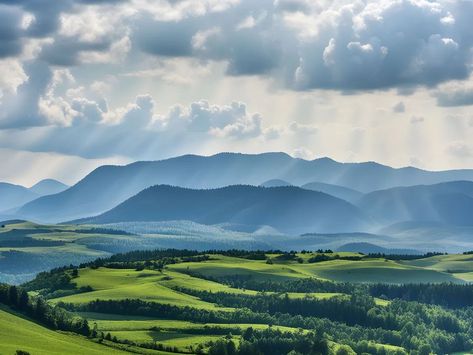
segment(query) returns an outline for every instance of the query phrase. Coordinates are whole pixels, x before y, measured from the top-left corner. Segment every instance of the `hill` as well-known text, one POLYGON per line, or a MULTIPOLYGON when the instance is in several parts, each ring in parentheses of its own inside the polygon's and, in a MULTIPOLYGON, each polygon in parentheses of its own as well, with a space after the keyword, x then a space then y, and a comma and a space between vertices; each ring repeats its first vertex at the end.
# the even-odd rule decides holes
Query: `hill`
POLYGON ((342 186, 337 185, 318 182, 314 182, 302 185, 301 188, 315 191, 319 191, 350 202, 353 203, 357 202, 362 196, 363 194, 359 191, 342 186))
POLYGON ((266 187, 275 187, 288 186, 292 186, 292 184, 286 181, 279 179, 272 179, 267 181, 266 181, 259 185, 259 186, 266 187))
MULTIPOLYGON (((197 252, 187 250, 161 249, 150 251, 136 251, 100 259, 77 267, 71 266, 40 274, 36 279, 22 286, 23 290, 44 296, 52 310, 65 308, 77 316, 88 321, 90 338, 137 353, 146 353, 152 349, 163 351, 196 354, 264 354, 285 355, 289 353, 338 355, 343 354, 374 354, 405 355, 410 353, 435 354, 448 354, 472 349, 473 343, 470 327, 473 316, 463 310, 473 304, 473 286, 464 281, 472 277, 471 255, 397 255, 389 257, 370 256, 349 252, 312 252, 244 251, 240 250, 197 252), (408 323, 411 341, 406 342, 401 332, 405 331, 408 323)), ((77 328, 84 333, 84 326, 77 328)))
POLYGON ((23 186, 2 182, 0 182, 0 212, 3 212, 2 215, 7 216, 14 214, 12 210, 21 206, 42 196, 62 192, 69 187, 60 182, 52 179, 46 179, 39 182, 30 188, 27 188, 23 186))
POLYGON ((18 207, 39 197, 39 195, 32 191, 22 186, 6 183, 0 182, 0 211, 6 211, 13 208, 18 207))
POLYGON ((61 333, 51 330, 26 319, 9 312, 4 308, 0 308, 0 354, 14 354, 18 350, 26 351, 29 353, 37 355, 45 355, 82 354, 94 354, 98 355, 103 354, 127 354, 127 352, 114 349, 91 341, 84 337, 72 334, 61 333))
POLYGON ((199 223, 206 224, 233 223, 254 226, 268 225, 282 231, 290 233, 301 233, 314 230, 327 232, 332 231, 336 232, 363 230, 369 228, 370 223, 356 207, 344 201, 320 192, 306 190, 295 187, 281 187, 269 188, 238 185, 218 189, 198 190, 163 185, 159 185, 144 190, 111 210, 99 216, 82 220, 81 223, 92 223, 96 224, 138 221, 188 220, 199 223))
POLYGON ((337 248, 337 251, 342 252, 357 252, 367 254, 383 254, 390 255, 388 254, 405 255, 418 255, 422 254, 420 251, 411 249, 390 249, 376 245, 371 243, 363 242, 356 243, 348 243, 341 246, 337 248))
POLYGON ((69 187, 61 182, 53 179, 45 179, 40 181, 28 189, 31 191, 37 194, 42 196, 54 194, 61 192, 65 190, 69 187))
POLYGON ((399 186, 437 183, 455 180, 473 180, 473 170, 466 170, 431 172, 409 167, 397 169, 371 162, 363 163, 340 163, 327 158, 318 159, 311 161, 293 158, 283 153, 268 153, 252 155, 232 153, 223 153, 207 157, 190 155, 152 162, 138 162, 124 166, 103 166, 96 169, 72 187, 58 194, 40 198, 25 205, 19 211, 19 217, 54 222, 80 218, 102 213, 110 209, 148 187, 159 184, 165 184, 193 188, 215 188, 239 184, 259 185, 263 180, 280 179, 294 185, 302 185, 314 181, 343 186, 363 192, 367 192, 399 186))
POLYGON ((373 192, 366 195, 361 199, 357 205, 364 211, 382 223, 387 224, 392 224, 407 221, 413 221, 435 223, 442 225, 473 226, 473 182, 467 181, 457 181, 426 186, 424 185, 408 187, 400 187, 373 192))

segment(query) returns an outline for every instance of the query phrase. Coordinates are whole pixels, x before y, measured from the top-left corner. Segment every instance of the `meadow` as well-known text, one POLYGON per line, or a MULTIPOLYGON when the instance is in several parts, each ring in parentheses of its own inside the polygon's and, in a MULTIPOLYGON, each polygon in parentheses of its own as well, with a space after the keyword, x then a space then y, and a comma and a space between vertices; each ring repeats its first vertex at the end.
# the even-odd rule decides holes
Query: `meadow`
MULTIPOLYGON (((319 251, 315 252, 247 251, 236 250, 200 252, 187 250, 161 249, 129 252, 84 262, 79 266, 68 266, 41 273, 20 287, 29 292, 33 311, 39 299, 45 299, 53 314, 47 319, 62 317, 56 310, 66 310, 74 318, 87 320, 87 337, 49 329, 6 308, 1 315, 5 325, 15 321, 25 331, 32 327, 49 334, 39 338, 58 337, 55 343, 58 348, 71 337, 70 346, 91 347, 87 352, 78 348, 69 353, 94 353, 95 348, 108 352, 215 354, 286 354, 292 350, 302 353, 343 354, 367 353, 374 354, 421 354, 468 351, 473 345, 468 324, 473 323, 471 313, 458 311, 473 304, 473 287, 469 283, 473 274, 473 259, 471 254, 447 254, 383 256, 348 252, 319 251), (409 326, 415 322, 420 322, 417 327, 409 326)), ((94 230, 88 227, 78 231, 67 225, 61 230, 44 231, 44 226, 29 224, 22 227, 37 231, 30 234, 32 238, 66 243, 52 248, 76 247, 83 238, 93 238, 107 230, 94 230)), ((20 333, 3 345, 6 353, 12 353, 16 344, 23 344, 27 335, 20 333)), ((35 340, 26 351, 41 355, 45 344, 35 340)), ((131 238, 127 232, 108 231, 108 238, 131 238)), ((7 337, 6 327, 2 334, 7 337)))

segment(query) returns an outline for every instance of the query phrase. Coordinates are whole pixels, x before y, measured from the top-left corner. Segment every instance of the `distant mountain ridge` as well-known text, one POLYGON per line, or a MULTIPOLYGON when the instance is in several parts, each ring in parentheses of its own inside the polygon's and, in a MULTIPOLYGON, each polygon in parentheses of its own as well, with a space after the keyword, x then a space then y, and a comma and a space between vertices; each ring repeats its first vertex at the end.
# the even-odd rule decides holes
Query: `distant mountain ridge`
POLYGON ((243 154, 237 153, 222 153, 210 156, 187 155, 155 162, 138 162, 123 166, 105 166, 99 167, 69 189, 54 195, 39 198, 23 206, 19 211, 19 217, 52 222, 81 218, 102 213, 114 207, 148 187, 159 184, 165 184, 198 189, 215 188, 238 184, 259 185, 263 181, 278 179, 298 186, 312 182, 317 182, 341 186, 362 192, 368 192, 398 186, 428 184, 457 180, 473 180, 473 170, 457 170, 438 172, 430 172, 410 167, 406 168, 396 169, 372 162, 362 163, 340 163, 327 158, 318 159, 310 161, 294 158, 284 153, 243 154))
POLYGON ((331 195, 335 197, 343 199, 349 202, 354 203, 358 201, 363 195, 362 193, 356 190, 349 188, 337 185, 317 182, 313 182, 311 183, 305 184, 301 186, 302 188, 317 191, 323 192, 331 195))
POLYGON ((68 186, 56 180, 50 179, 46 179, 39 182, 30 188, 19 185, 4 182, 0 182, 0 212, 4 213, 9 212, 8 210, 19 207, 42 196, 55 193, 61 192, 68 188, 68 186))
POLYGON ((28 189, 41 196, 49 195, 58 193, 63 191, 70 187, 69 186, 59 181, 52 179, 45 179, 40 181, 28 189))
POLYGON ((408 187, 398 187, 385 190, 376 191, 363 196, 357 205, 361 209, 380 222, 386 224, 392 224, 409 221, 416 221, 426 223, 436 223, 442 225, 473 226, 473 182, 469 181, 456 181, 430 185, 423 185, 408 187))
POLYGON ((146 221, 187 220, 203 224, 235 223, 252 226, 262 226, 267 225, 288 233, 299 233, 315 230, 326 232, 338 232, 363 230, 370 227, 371 223, 356 207, 344 201, 320 192, 306 190, 296 187, 276 187, 270 188, 238 185, 215 189, 206 189, 200 190, 162 185, 158 185, 146 189, 107 212, 98 216, 78 221, 82 223, 96 223, 100 224, 121 222, 146 221))

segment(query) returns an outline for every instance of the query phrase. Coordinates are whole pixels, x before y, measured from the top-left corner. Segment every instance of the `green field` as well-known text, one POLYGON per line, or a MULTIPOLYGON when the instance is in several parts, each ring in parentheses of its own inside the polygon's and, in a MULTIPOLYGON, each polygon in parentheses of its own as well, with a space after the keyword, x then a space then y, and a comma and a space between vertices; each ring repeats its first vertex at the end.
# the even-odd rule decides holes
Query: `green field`
MULTIPOLYGON (((465 280, 454 274, 448 273, 447 270, 424 267, 415 263, 399 262, 382 259, 363 259, 358 261, 346 260, 336 260, 313 263, 306 263, 288 262, 269 265, 262 261, 248 261, 234 260, 228 257, 219 257, 214 260, 203 263, 186 263, 170 265, 168 269, 184 272, 191 272, 212 278, 223 277, 236 274, 257 279, 276 280, 288 280, 296 278, 306 278, 313 277, 326 280, 345 282, 378 282, 389 283, 450 282, 461 283, 465 280)), ((468 266, 470 261, 458 261, 468 266)), ((344 253, 339 253, 342 257, 344 253)), ((309 254, 305 254, 306 259, 309 254)))
POLYGON ((0 354, 11 355, 15 354, 16 350, 20 350, 27 351, 35 355, 50 355, 55 354, 59 355, 68 354, 79 354, 83 355, 94 354, 98 355, 103 354, 125 354, 126 352, 92 342, 83 337, 69 333, 62 333, 53 331, 1 309, 0 310, 0 354))
MULTIPOLYGON (((95 270, 89 269, 81 270, 78 278, 74 280, 78 287, 89 286, 93 288, 92 292, 81 293, 56 299, 55 301, 61 301, 69 303, 84 303, 92 301, 96 299, 116 300, 123 299, 139 299, 180 306, 190 306, 203 309, 218 309, 216 305, 202 301, 195 297, 179 292, 160 284, 165 275, 157 271, 148 270, 144 271, 138 271, 126 269, 111 269, 102 268, 95 270)), ((225 308, 222 310, 231 310, 225 308)))
MULTIPOLYGON (((35 288, 29 288, 31 297, 43 294, 51 305, 65 307, 72 312, 72 317, 82 317, 88 320, 89 327, 95 331, 95 342, 86 338, 45 329, 52 336, 73 337, 72 345, 78 342, 101 349, 98 339, 108 345, 105 349, 110 352, 129 351, 145 354, 178 352, 205 354, 215 350, 222 342, 237 347, 254 342, 261 347, 277 338, 285 339, 280 346, 313 336, 315 328, 319 337, 325 337, 329 355, 334 355, 338 352, 352 354, 354 348, 360 353, 399 355, 406 354, 406 349, 422 345, 440 349, 446 348, 449 338, 442 327, 453 327, 455 334, 461 331, 464 338, 469 338, 465 330, 471 319, 468 314, 445 314, 449 309, 415 307, 404 314, 396 299, 382 292, 369 294, 374 282, 391 286, 428 283, 441 285, 441 298, 419 298, 420 302, 442 302, 446 287, 463 287, 472 273, 472 255, 439 255, 414 259, 387 260, 356 253, 307 253, 253 254, 249 252, 206 253, 158 250, 151 252, 138 252, 90 263, 87 267, 58 270, 38 278, 35 288), (424 322, 422 327, 412 327, 411 341, 419 344, 405 343, 401 336, 403 325, 413 317, 412 312, 417 312, 415 322, 424 322), (251 334, 270 337, 259 344, 251 334), (377 332, 360 332, 367 323, 377 332), (438 331, 442 340, 436 340, 438 331)), ((8 351, 25 340, 20 339, 7 343, 8 351)), ((64 232, 54 232, 51 239, 62 240, 64 232)), ((457 350, 470 348, 469 342, 462 348, 451 348, 457 350)), ((32 343, 33 347, 39 349, 43 345, 32 343)), ((269 354, 274 350, 263 352, 269 354)))

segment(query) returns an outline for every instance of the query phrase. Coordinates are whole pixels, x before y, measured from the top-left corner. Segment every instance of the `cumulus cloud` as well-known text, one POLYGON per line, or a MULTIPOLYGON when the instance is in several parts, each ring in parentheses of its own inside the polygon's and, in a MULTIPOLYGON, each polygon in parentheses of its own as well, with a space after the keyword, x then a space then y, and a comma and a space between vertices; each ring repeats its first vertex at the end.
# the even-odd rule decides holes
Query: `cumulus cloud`
POLYGON ((0 61, 0 101, 4 93, 13 93, 15 94, 18 87, 25 82, 28 78, 20 62, 16 60, 4 59, 0 61))
POLYGON ((180 141, 187 146, 198 147, 204 143, 222 139, 247 140, 265 136, 266 131, 263 127, 263 119, 260 114, 248 112, 246 104, 237 101, 227 105, 215 105, 203 100, 194 102, 187 106, 177 105, 172 107, 164 114, 157 114, 158 105, 150 95, 138 95, 134 102, 111 110, 106 102, 96 101, 82 97, 71 98, 59 96, 54 101, 49 97, 41 98, 38 110, 50 121, 62 121, 61 125, 52 125, 44 127, 31 128, 25 131, 0 131, 0 147, 13 148, 22 150, 54 152, 62 154, 75 155, 90 159, 103 158, 110 156, 128 156, 136 159, 153 156, 152 152, 159 152, 171 151, 176 148, 176 142, 180 141))
MULTIPOLYGON (((276 148, 282 140, 290 150, 299 146, 313 147, 314 137, 327 145, 329 140, 343 141, 360 155, 375 145, 377 135, 351 128, 369 126, 370 104, 357 103, 345 98, 339 100, 352 105, 349 110, 333 102, 336 92, 368 95, 390 95, 394 93, 424 95, 426 91, 416 92, 422 85, 440 106, 464 106, 473 104, 472 90, 466 81, 472 74, 473 33, 471 29, 473 3, 466 1, 382 0, 338 1, 280 0, 181 0, 177 1, 127 0, 0 0, 0 146, 94 157, 125 155, 136 158, 161 156, 172 146, 184 147, 237 145, 236 141, 257 145, 261 142, 276 148), (323 99, 312 105, 313 93, 295 94, 290 91, 316 90, 323 99), (331 119, 347 126, 346 138, 330 125, 331 119), (282 105, 263 102, 267 98, 288 99, 288 104, 280 111, 282 105), (154 96, 137 94, 150 91, 154 96), (382 94, 378 90, 396 89, 382 94), (251 110, 240 100, 251 104, 251 110)), ((406 112, 405 102, 392 97, 379 103, 394 113, 406 112)), ((422 116, 406 116, 413 124, 436 114, 428 105, 422 116)), ((459 143, 446 150, 453 152, 467 151, 459 143)), ((409 106, 415 107, 417 96, 409 99, 409 106)))

